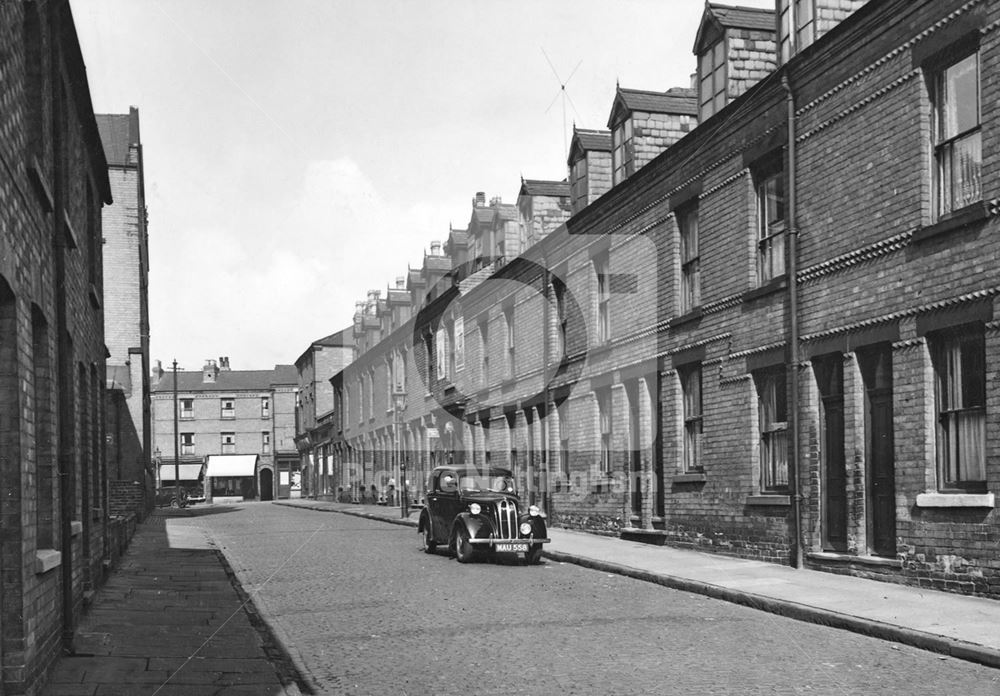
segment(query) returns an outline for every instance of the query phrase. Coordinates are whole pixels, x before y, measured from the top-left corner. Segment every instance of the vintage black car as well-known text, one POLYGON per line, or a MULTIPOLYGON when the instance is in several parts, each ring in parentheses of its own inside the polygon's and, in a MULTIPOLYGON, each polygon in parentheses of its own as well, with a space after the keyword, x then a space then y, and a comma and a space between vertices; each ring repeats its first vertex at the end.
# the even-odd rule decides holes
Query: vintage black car
POLYGON ((542 545, 549 542, 544 514, 534 505, 523 506, 516 493, 514 478, 510 470, 496 467, 440 466, 432 471, 428 479, 426 505, 419 518, 418 531, 422 534, 424 550, 432 554, 437 547, 446 545, 461 563, 468 563, 477 556, 498 553, 523 553, 527 564, 536 563, 540 557, 542 545))
POLYGON ((173 486, 165 486, 156 489, 155 496, 155 503, 157 507, 161 507, 168 506, 174 508, 186 508, 189 502, 187 492, 182 485, 180 489, 180 497, 177 496, 177 489, 173 486))

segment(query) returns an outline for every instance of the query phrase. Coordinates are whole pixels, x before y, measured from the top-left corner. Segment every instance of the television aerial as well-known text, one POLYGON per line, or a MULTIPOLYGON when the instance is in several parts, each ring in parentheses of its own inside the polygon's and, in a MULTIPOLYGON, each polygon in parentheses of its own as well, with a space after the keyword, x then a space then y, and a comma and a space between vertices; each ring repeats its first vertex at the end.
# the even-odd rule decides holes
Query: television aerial
POLYGON ((568 145, 566 111, 566 103, 568 101, 578 119, 580 115, 567 91, 566 87, 582 63, 582 58, 577 64, 570 73, 564 82, 543 47, 541 50, 559 85, 559 90, 545 111, 546 115, 560 98, 562 102, 563 134, 564 146, 564 160, 568 158, 568 145))

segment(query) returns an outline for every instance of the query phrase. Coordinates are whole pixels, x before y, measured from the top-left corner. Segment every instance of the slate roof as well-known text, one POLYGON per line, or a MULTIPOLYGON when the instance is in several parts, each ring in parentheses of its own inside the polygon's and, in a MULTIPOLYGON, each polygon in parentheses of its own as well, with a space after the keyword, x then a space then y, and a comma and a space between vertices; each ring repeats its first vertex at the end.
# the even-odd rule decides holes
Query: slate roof
POLYGON ((298 375, 296 367, 292 365, 279 364, 274 367, 271 385, 294 385, 298 383, 298 375))
POLYGON ((312 345, 316 345, 328 347, 334 347, 353 346, 353 323, 351 326, 314 341, 313 340, 312 345))
POLYGON ((491 223, 494 217, 494 208, 490 207, 477 207, 473 209, 473 218, 480 223, 491 223))
POLYGON ((579 142, 579 146, 585 151, 605 151, 610 152, 612 149, 612 141, 611 132, 607 130, 576 129, 574 132, 574 138, 579 142))
POLYGON ((556 197, 566 197, 570 195, 570 187, 567 181, 557 181, 535 180, 523 179, 519 195, 543 196, 556 197))
POLYGON ((725 27, 749 29, 753 30, 774 32, 776 27, 774 10, 763 8, 756 8, 740 6, 731 6, 709 3, 709 7, 720 24, 725 27))
POLYGON ((683 114, 696 116, 698 112, 696 94, 694 90, 683 88, 673 88, 665 92, 659 92, 621 88, 618 88, 618 94, 628 111, 639 111, 655 113, 683 114))
MULTIPOLYGON (((282 381, 274 382, 276 370, 219 370, 215 382, 204 382, 202 370, 196 371, 177 371, 178 392, 190 392, 267 391, 275 383, 286 384, 297 383, 297 376, 286 383, 283 369, 282 381)), ((150 386, 153 392, 170 392, 173 388, 173 372, 165 371, 158 384, 150 386)), ((290 368, 294 372, 294 366, 278 366, 284 368, 290 368)))
POLYGON ((108 166, 135 166, 128 159, 130 145, 139 143, 139 134, 138 113, 137 109, 132 109, 129 114, 96 114, 95 116, 108 166))

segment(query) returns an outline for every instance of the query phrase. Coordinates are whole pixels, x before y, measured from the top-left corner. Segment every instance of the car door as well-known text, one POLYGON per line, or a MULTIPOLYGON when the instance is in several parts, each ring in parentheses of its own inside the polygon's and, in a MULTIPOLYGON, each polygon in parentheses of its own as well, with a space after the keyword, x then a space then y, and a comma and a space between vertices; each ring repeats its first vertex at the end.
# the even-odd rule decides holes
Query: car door
POLYGON ((433 534, 438 543, 446 543, 451 530, 451 525, 455 515, 458 502, 457 473, 449 468, 435 472, 432 478, 432 487, 428 495, 428 505, 433 534))

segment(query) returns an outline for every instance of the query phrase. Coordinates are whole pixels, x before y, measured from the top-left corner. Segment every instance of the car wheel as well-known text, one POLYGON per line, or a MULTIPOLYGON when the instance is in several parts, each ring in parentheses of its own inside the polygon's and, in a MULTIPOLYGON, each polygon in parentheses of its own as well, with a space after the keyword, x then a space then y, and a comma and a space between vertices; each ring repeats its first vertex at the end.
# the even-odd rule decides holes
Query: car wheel
POLYGON ((525 554, 525 563, 528 565, 532 565, 536 564, 540 561, 542 549, 542 544, 533 544, 525 554))
POLYGON ((424 520, 423 525, 423 529, 422 546, 425 553, 432 554, 436 551, 437 544, 432 534, 429 520, 424 520))
POLYGON ((177 509, 181 507, 179 500, 175 498, 173 498, 170 503, 170 507, 173 508, 177 509))
POLYGON ((461 563, 468 563, 473 560, 474 552, 472 545, 470 542, 468 532, 463 525, 459 525, 456 529, 454 535, 454 546, 456 559, 461 563))

